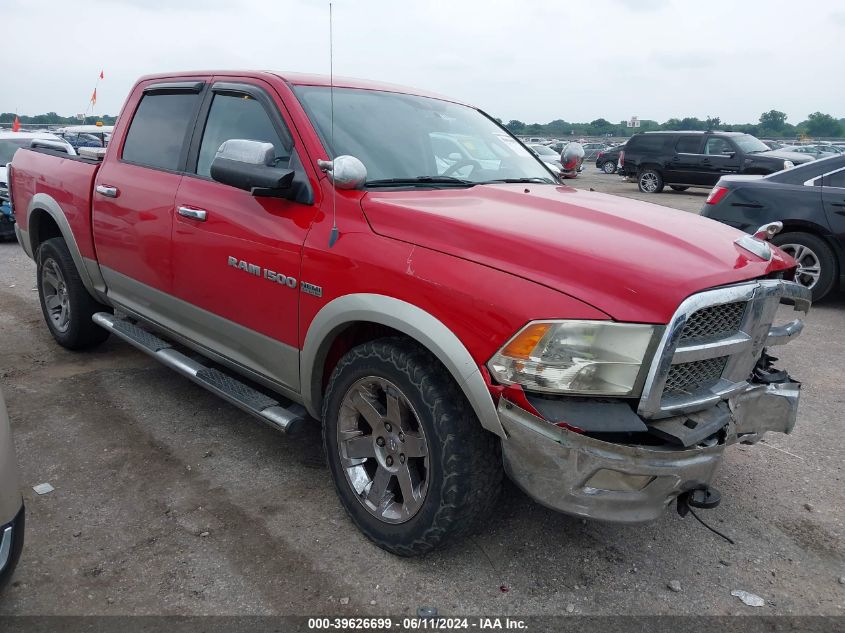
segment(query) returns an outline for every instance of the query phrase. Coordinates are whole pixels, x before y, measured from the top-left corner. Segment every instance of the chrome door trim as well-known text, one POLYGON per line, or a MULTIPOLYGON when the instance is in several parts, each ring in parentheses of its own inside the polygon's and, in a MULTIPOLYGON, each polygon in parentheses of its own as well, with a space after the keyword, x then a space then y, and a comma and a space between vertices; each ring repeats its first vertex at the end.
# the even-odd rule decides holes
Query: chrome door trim
POLYGON ((204 222, 207 220, 207 211, 202 209, 191 208, 191 207, 180 206, 177 208, 177 212, 180 216, 185 217, 199 221, 204 222))

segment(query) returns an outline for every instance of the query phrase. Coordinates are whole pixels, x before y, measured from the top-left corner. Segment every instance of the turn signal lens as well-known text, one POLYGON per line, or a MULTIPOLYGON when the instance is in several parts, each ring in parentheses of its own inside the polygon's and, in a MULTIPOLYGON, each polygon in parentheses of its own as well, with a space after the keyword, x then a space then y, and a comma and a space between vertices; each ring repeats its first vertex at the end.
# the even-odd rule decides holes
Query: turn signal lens
POLYGON ((524 329, 508 343, 501 353, 505 356, 527 360, 530 356, 531 352, 536 348, 539 342, 552 326, 552 323, 532 323, 524 329))

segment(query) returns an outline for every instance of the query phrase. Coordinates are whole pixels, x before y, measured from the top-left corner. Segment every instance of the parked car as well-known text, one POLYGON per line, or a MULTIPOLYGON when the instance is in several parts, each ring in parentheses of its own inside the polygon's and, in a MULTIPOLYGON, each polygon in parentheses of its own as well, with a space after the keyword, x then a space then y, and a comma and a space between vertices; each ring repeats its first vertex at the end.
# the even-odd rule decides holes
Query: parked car
POLYGON ((0 391, 0 590, 8 583, 19 560, 23 548, 25 525, 25 511, 18 485, 17 468, 9 421, 2 393, 0 391))
POLYGON ((70 143, 77 150, 83 147, 107 147, 109 141, 113 130, 113 126, 83 125, 77 125, 57 129, 55 132, 70 143))
POLYGON ((795 146, 785 146, 780 149, 782 151, 805 155, 812 157, 814 159, 828 158, 839 154, 837 150, 830 146, 818 145, 799 145, 795 146))
POLYGON ((600 142, 589 142, 581 144, 585 153, 584 160, 590 162, 596 159, 599 153, 607 150, 611 147, 608 143, 600 142))
POLYGON ((621 152, 625 149, 625 143, 604 149, 597 154, 595 163, 597 168, 608 174, 612 174, 616 172, 621 152))
POLYGON ((22 132, 0 131, 0 241, 14 239, 14 230, 15 218, 11 208, 7 186, 7 173, 6 166, 19 148, 31 146, 34 141, 46 144, 54 144, 68 153, 75 153, 70 145, 55 134, 43 132, 22 132))
POLYGON ((754 232, 761 224, 777 221, 783 222, 783 230, 771 240, 797 261, 796 281, 811 290, 814 301, 820 300, 835 289, 845 290, 845 156, 839 156, 812 162, 793 169, 762 177, 729 176, 721 178, 710 194, 701 212, 703 216, 718 220, 747 232, 754 232))
MULTIPOLYGON (((380 547, 400 555, 419 554, 460 536, 487 520, 505 473, 542 504, 576 515, 610 521, 643 522, 660 516, 670 503, 711 505, 710 483, 728 444, 756 442, 766 431, 789 432, 795 424, 800 385, 774 368, 763 347, 785 343, 803 328, 800 320, 773 326, 778 301, 789 300, 802 312, 809 308, 809 290, 789 280, 796 263, 769 243, 708 219, 638 201, 560 186, 540 161, 499 124, 473 107, 389 85, 327 77, 261 72, 213 71, 144 77, 133 87, 101 163, 35 149, 16 152, 9 176, 19 242, 36 264, 36 283, 46 326, 57 343, 72 350, 94 347, 112 334, 283 432, 319 419, 327 462, 341 503, 356 526, 380 547), (432 137, 444 133, 487 147, 501 159, 485 164, 471 155, 439 166, 432 137)), ((309 504, 309 497, 293 492, 290 499, 309 504)))
POLYGON ((660 193, 666 184, 676 191, 683 191, 690 187, 712 187, 724 174, 769 174, 812 159, 793 154, 783 154, 778 150, 773 151, 752 135, 730 132, 663 131, 635 134, 627 143, 621 161, 625 176, 637 179, 640 191, 647 193, 660 193))
POLYGON ((549 163, 561 167, 561 158, 560 154, 549 147, 541 144, 531 144, 527 147, 541 160, 546 163, 549 163))

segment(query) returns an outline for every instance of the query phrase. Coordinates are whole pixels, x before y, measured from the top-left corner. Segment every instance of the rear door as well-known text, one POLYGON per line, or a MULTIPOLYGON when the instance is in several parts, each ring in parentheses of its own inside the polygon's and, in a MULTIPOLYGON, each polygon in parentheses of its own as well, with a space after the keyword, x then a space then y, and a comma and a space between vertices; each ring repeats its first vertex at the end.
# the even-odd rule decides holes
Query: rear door
POLYGON ((161 296, 172 289, 171 233, 173 222, 173 205, 186 160, 189 141, 202 100, 207 77, 197 77, 189 80, 150 82, 138 86, 127 104, 124 116, 131 117, 125 134, 121 134, 116 147, 112 147, 97 174, 92 202, 92 224, 99 264, 108 287, 109 297, 156 320, 167 317, 161 296))
POLYGON ((700 135, 679 135, 674 144, 672 157, 666 167, 663 179, 668 183, 675 183, 689 185, 704 184, 703 165, 704 156, 701 149, 704 136, 700 135))
POLYGON ((845 247, 845 167, 824 177, 822 185, 822 197, 826 215, 833 232, 838 238, 844 249, 845 247))
POLYGON ((707 136, 704 145, 704 156, 702 160, 702 181, 698 184, 709 185, 715 185, 721 176, 739 173, 741 157, 737 147, 728 138, 715 136, 707 136))
POLYGON ((182 325, 188 338, 219 352, 238 365, 295 391, 299 388, 298 315, 300 263, 303 244, 317 210, 307 199, 300 202, 274 197, 253 197, 249 192, 211 180, 210 165, 220 145, 228 139, 246 139, 272 143, 275 149, 275 166, 294 168, 306 183, 302 146, 279 96, 267 83, 257 79, 240 80, 236 83, 215 80, 208 91, 194 134, 187 171, 176 194, 173 239, 173 293, 183 311, 182 325))

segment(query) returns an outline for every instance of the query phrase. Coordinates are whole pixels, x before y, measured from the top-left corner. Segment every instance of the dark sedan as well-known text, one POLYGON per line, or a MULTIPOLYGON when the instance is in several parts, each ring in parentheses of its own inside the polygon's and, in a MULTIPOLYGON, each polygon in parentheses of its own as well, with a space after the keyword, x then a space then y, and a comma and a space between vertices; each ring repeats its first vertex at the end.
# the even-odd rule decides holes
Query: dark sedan
POLYGON ((608 174, 614 174, 617 168, 620 153, 625 147, 624 143, 613 147, 603 149, 597 154, 595 163, 597 168, 608 174))
POLYGON ((700 214, 751 233, 764 224, 775 221, 783 222, 783 230, 771 240, 796 259, 798 264, 796 280, 811 289, 814 301, 821 299, 833 289, 845 290, 845 155, 815 161, 766 176, 726 176, 721 178, 708 197, 700 214))

